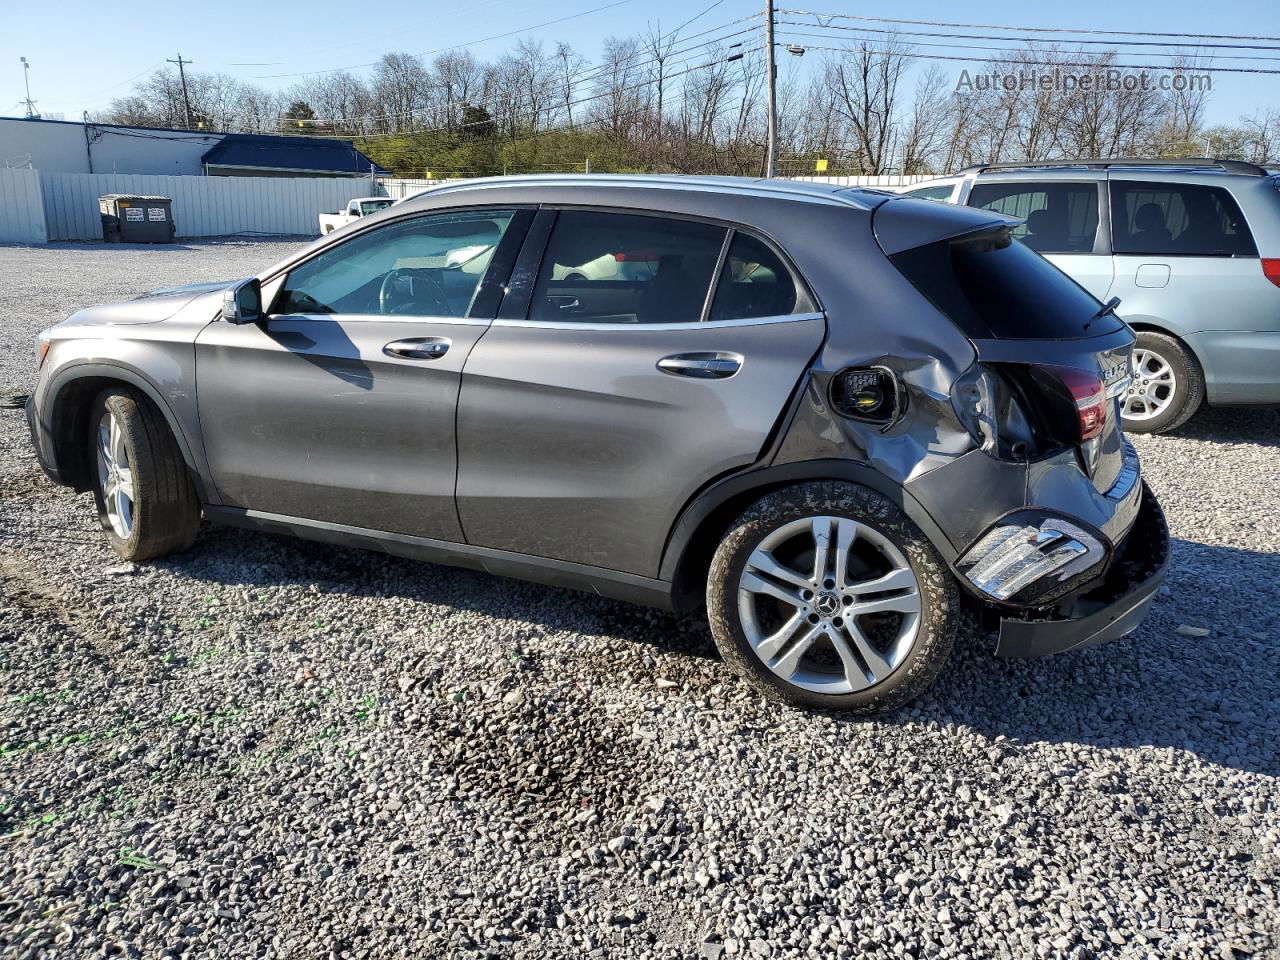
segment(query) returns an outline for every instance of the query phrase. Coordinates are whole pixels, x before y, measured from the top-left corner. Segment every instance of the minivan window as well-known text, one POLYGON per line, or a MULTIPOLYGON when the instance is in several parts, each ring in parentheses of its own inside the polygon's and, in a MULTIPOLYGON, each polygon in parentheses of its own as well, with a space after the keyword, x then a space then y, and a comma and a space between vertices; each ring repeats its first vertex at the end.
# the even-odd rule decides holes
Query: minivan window
POLYGON ((945 201, 949 201, 954 191, 954 185, 939 185, 919 188, 902 192, 902 195, 915 198, 945 201))
POLYGON ((564 210, 558 214, 541 266, 530 309, 530 320, 542 321, 635 324, 700 322, 726 232, 724 227, 679 219, 602 212, 564 210))
POLYGON ((715 321, 787 315, 810 306, 807 299, 798 297, 795 282, 782 260, 760 239, 741 233, 735 233, 720 275, 709 319, 715 321))
POLYGON ((1009 228, 998 228, 952 240, 939 241, 896 254, 890 259, 906 278, 969 337, 980 339, 1062 339, 1101 335, 1119 329, 1122 322, 1112 314, 1096 317, 1100 304, 1095 298, 1054 265, 1022 243, 1014 243, 1009 228))
POLYGON ((1227 189, 1208 185, 1161 182, 1111 181, 1111 197, 1113 245, 1117 254, 1188 256, 1257 256, 1257 251, 1252 235, 1237 203, 1227 189))
POLYGON ((1093 253, 1099 221, 1098 189, 1096 182, 1037 182, 1020 181, 1011 183, 976 183, 970 192, 969 205, 1024 219, 1024 223, 1014 228, 1012 235, 1039 253, 1093 253))
POLYGON ((428 215, 381 226, 328 249, 290 271, 278 299, 278 313, 321 314, 374 314, 407 316, 466 317, 493 253, 515 212, 508 210, 482 210, 428 215))

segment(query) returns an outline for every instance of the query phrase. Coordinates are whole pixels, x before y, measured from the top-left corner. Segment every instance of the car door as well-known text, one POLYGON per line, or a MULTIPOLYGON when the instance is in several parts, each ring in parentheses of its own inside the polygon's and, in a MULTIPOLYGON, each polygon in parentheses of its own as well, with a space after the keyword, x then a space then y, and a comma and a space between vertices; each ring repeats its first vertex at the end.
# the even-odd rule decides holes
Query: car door
POLYGON ((539 213, 498 318, 467 360, 459 404, 458 510, 468 543, 655 577, 667 536, 681 508, 708 480, 757 461, 824 336, 824 318, 786 261, 761 238, 717 224, 657 215, 569 209, 539 213), (588 273, 570 268, 619 255, 649 266, 588 273), (534 240, 549 233, 544 255, 534 240))
POLYGON ((1043 255, 1101 301, 1107 300, 1113 280, 1113 268, 1100 213, 1105 196, 1105 182, 1099 174, 1077 179, 1028 180, 1018 179, 1004 181, 980 179, 973 185, 967 201, 969 205, 1023 218, 1025 222, 1013 230, 1014 237, 1043 255))
POLYGON ((469 209, 427 214, 392 221, 330 245, 267 285, 274 307, 260 323, 241 325, 213 322, 196 341, 198 404, 206 452, 216 489, 224 504, 257 512, 458 542, 462 539, 453 499, 456 462, 454 423, 460 375, 468 355, 491 321, 532 210, 469 209))
POLYGON ((1112 174, 1111 210, 1116 269, 1115 293, 1123 298, 1119 313, 1131 322, 1150 322, 1186 340, 1208 373, 1211 400, 1226 402, 1251 399, 1258 384, 1274 383, 1275 373, 1249 334, 1275 324, 1276 310, 1267 310, 1274 292, 1259 266, 1257 245, 1237 201, 1226 187, 1178 180, 1144 180, 1129 174, 1112 174), (1270 316, 1259 317, 1260 308, 1270 316))

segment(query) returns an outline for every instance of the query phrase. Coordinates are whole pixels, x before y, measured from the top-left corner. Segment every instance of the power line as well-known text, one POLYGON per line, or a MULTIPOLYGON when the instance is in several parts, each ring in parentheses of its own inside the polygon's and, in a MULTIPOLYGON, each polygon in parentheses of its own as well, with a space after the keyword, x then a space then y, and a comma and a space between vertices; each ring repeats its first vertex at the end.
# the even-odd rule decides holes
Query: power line
POLYGON ((842 19, 872 22, 973 29, 989 29, 1041 33, 1069 33, 1091 35, 1134 36, 1150 36, 1204 39, 1251 40, 1271 42, 1280 42, 1280 37, 1268 36, 1172 33, 1144 30, 1130 31, 1049 27, 1025 27, 1006 25, 972 24, 944 21, 902 19, 873 17, 795 9, 779 9, 780 13, 804 15, 832 19, 842 19))
MULTIPOLYGON (((1024 65, 1088 68, 1108 67, 1126 69, 1169 71, 1170 65, 1117 63, 1109 62, 1105 64, 1048 60, 1018 59, 1017 64, 1024 65)), ((884 48, 868 48, 873 52, 912 59, 942 60, 962 62, 993 63, 993 58, 953 56, 934 54, 916 54, 884 48)), ((1272 75, 1280 75, 1280 69, 1217 67, 1196 67, 1185 68, 1185 72, 1206 73, 1226 73, 1272 75)), ((807 44, 806 48, 811 49, 847 53, 858 53, 860 48, 823 46, 807 44)))
POLYGON ((715 0, 710 5, 694 16, 690 18, 672 31, 672 35, 676 35, 681 30, 688 26, 717 7, 722 4, 726 0, 715 0))
MULTIPOLYGON (((501 39, 544 27, 566 22, 633 2, 633 0, 615 0, 610 3, 577 13, 567 15, 502 33, 422 52, 415 56, 426 56, 445 51, 463 49, 497 39, 501 39)), ((254 75, 252 79, 274 79, 328 74, 375 66, 379 61, 364 63, 320 70, 266 75, 254 75)))
MULTIPOLYGON (((331 126, 342 124, 361 124, 367 122, 381 122, 411 118, 431 108, 422 107, 398 114, 367 114, 356 117, 334 117, 297 120, 289 117, 277 117, 272 119, 312 125, 331 126)), ((658 58, 652 58, 637 64, 633 62, 635 57, 643 54, 643 50, 616 64, 608 64, 581 71, 571 77, 571 87, 596 78, 591 75, 598 75, 612 69, 625 68, 639 70, 658 62, 658 58)), ((756 32, 759 27, 752 27, 716 37, 710 40, 673 51, 662 59, 705 50, 726 40, 756 32)), ((572 101, 565 103, 558 101, 546 108, 552 110, 586 101, 572 101)), ((485 109, 497 106, 491 101, 467 104, 485 109)), ((672 66, 679 66, 697 58, 692 56, 672 61, 672 66)), ((663 76, 663 82, 683 74, 668 74, 663 76)), ((704 32, 709 33, 727 26, 733 26, 736 22, 704 32)), ((459 128, 455 126, 436 128, 443 131, 459 128)), ((742 42, 730 45, 728 49, 739 47, 742 42)))
MULTIPOLYGON (((650 80, 616 90, 608 90, 602 93, 572 101, 568 104, 558 102, 539 109, 525 116, 526 120, 544 113, 557 111, 568 106, 575 106, 644 88, 653 86, 658 81, 650 80)), ((452 128, 443 127, 395 133, 375 134, 358 138, 364 141, 418 136, 430 133, 452 133, 468 127, 496 124, 495 119, 482 120, 456 125, 452 128)), ((702 69, 707 69, 725 63, 741 60, 748 54, 760 50, 763 46, 757 46, 668 75, 665 79, 674 79, 702 69)), ((648 107, 642 107, 637 112, 651 112, 648 107)))
MULTIPOLYGON (((1018 54, 1030 51, 1039 54, 1045 54, 1049 52, 1040 48, 993 46, 975 44, 932 43, 912 40, 907 42, 911 48, 922 47, 962 50, 983 50, 1018 54)), ((1276 61, 1280 61, 1280 57, 1254 56, 1210 55, 1212 60, 1276 61)), ((872 31, 880 33, 888 33, 889 37, 865 38, 854 38, 866 43, 891 43, 894 37, 901 36, 890 31, 872 31)), ((829 33, 815 33, 792 30, 786 30, 789 37, 803 37, 829 38, 833 35, 829 33)), ((1184 59, 1180 54, 1154 51, 1142 51, 1141 55, 1179 60, 1184 59)), ((782 26, 793 25, 795 21, 777 21, 782 26)), ((1084 56, 1085 51, 1074 51, 1084 56)), ((1188 65, 1185 69, 1198 69, 1188 65)), ((860 28, 842 28, 853 30, 860 30, 860 28)), ((795 24, 801 26, 811 26, 807 24, 795 24)))
MULTIPOLYGON (((815 24, 819 29, 886 34, 897 36, 918 36, 940 38, 987 40, 1036 44, 1056 43, 1056 40, 1044 40, 1028 37, 930 32, 926 31, 896 30, 848 26, 836 24, 819 24, 815 24)), ((1269 51, 1280 51, 1280 46, 1273 45, 1177 43, 1155 41, 1078 39, 1065 40, 1070 45, 1133 46, 1149 46, 1206 49, 1253 49, 1269 51)), ((778 23, 789 23, 801 26, 816 26, 806 23, 779 20, 778 23)), ((1243 59, 1271 59, 1271 58, 1247 58, 1243 59)), ((1151 51, 1155 55, 1167 55, 1151 51)))

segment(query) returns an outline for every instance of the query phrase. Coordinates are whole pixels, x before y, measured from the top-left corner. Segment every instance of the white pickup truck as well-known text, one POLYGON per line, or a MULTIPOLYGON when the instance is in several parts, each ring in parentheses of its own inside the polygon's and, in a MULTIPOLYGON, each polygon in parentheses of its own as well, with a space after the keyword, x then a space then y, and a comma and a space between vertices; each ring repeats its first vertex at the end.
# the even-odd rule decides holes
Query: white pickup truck
POLYGON ((365 197, 352 199, 344 212, 324 213, 319 214, 319 222, 321 234, 326 235, 358 218, 372 214, 387 208, 394 202, 391 198, 383 197, 365 197))

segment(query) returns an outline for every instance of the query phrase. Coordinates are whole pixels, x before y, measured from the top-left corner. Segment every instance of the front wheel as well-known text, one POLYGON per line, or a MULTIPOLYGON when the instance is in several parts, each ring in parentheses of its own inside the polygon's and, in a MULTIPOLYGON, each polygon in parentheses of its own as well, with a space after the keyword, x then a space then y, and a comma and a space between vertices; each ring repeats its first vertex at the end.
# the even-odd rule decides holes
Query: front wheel
POLYGON ((1163 433, 1180 427, 1200 408, 1205 396, 1204 380, 1197 360, 1180 341, 1168 335, 1147 331, 1137 332, 1133 356, 1133 378, 1122 400, 1122 419, 1124 430, 1136 433, 1163 433))
POLYGON ((876 491, 844 482, 812 482, 776 491, 755 502, 731 527, 714 555, 708 580, 707 607, 713 637, 725 663, 767 695, 796 704, 870 713, 898 707, 927 689, 949 656, 959 617, 959 598, 950 572, 922 532, 898 507, 876 491))
POLYGON ((93 472, 93 492, 101 525, 112 549, 124 559, 139 561, 182 550, 195 542, 201 514, 199 499, 178 446, 162 416, 148 401, 123 388, 109 388, 97 396, 91 411, 88 441, 93 472))

